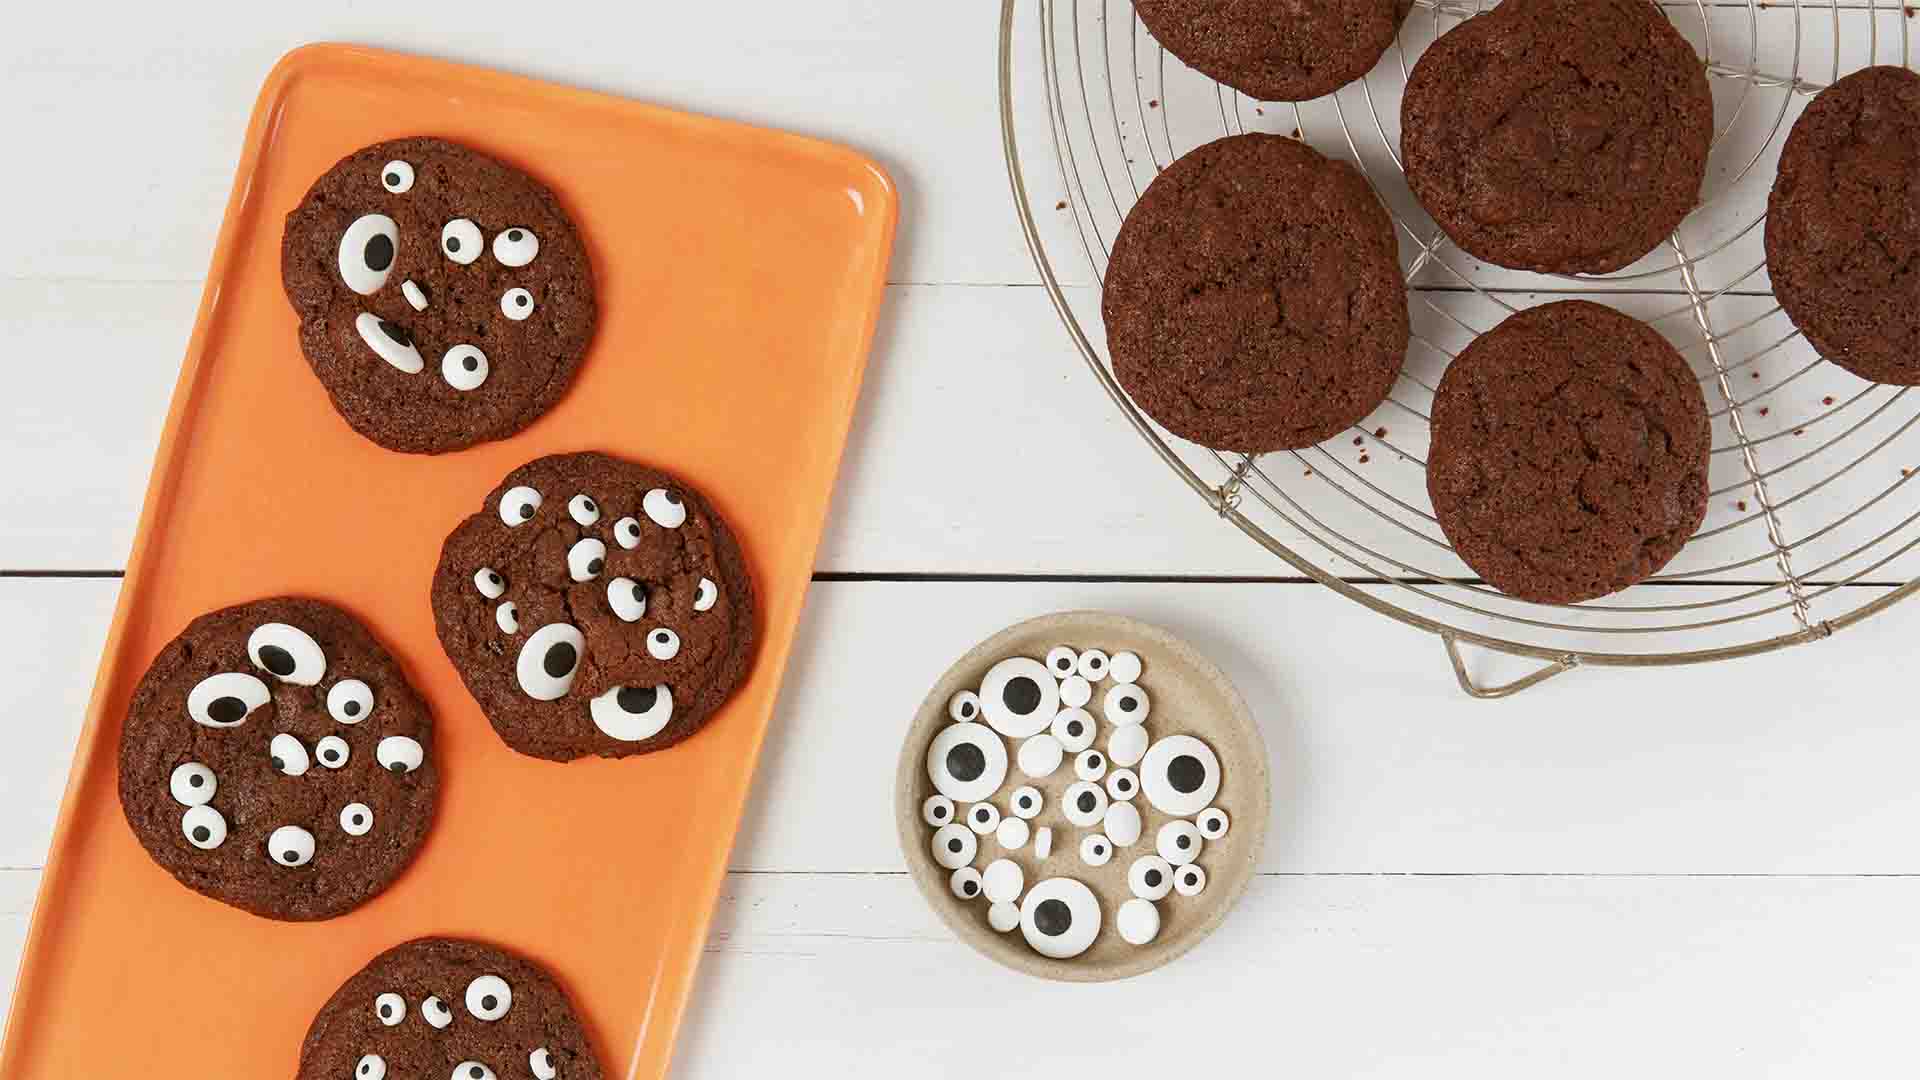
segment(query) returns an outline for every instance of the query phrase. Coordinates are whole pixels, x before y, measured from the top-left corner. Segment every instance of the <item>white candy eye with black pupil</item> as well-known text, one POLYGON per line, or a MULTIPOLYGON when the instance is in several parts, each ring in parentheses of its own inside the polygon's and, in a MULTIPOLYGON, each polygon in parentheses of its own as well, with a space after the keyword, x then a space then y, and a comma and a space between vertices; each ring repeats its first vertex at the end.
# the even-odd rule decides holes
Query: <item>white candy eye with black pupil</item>
POLYGON ((943 795, 935 794, 930 796, 923 802, 922 809, 923 821, 936 828, 952 822, 955 809, 953 801, 943 795))
POLYGON ((1108 723, 1115 726, 1143 723, 1150 713, 1150 701, 1145 691, 1135 684, 1122 684, 1109 689, 1103 700, 1103 711, 1108 723))
POLYGON ((1215 807, 1210 807, 1199 815, 1194 821, 1204 837, 1210 840, 1219 839, 1225 836, 1229 830, 1230 822, 1227 813, 1215 807))
POLYGON ((310 832, 300 826, 286 825, 276 828, 270 835, 267 842, 268 853, 275 863, 290 867, 304 866, 311 861, 315 851, 315 840, 310 832))
POLYGON ((673 713, 673 700, 670 688, 663 684, 652 687, 615 687, 590 702, 590 715, 596 727, 609 737, 626 742, 638 742, 658 734, 671 720, 673 713))
POLYGON ((570 499, 568 505, 569 514, 576 523, 582 526, 590 526, 598 522, 601 516, 598 505, 589 495, 577 494, 570 499))
POLYGON ((479 1062, 465 1061, 456 1066, 450 1076, 450 1080, 497 1080, 496 1075, 491 1068, 479 1062))
POLYGON ((1083 709, 1070 708, 1062 710, 1054 717, 1049 730, 1060 743, 1063 749, 1069 752, 1078 753, 1089 748, 1095 737, 1095 724, 1092 716, 1083 709))
POLYGON ((424 369, 425 362, 409 332, 398 324, 390 322, 370 312, 363 312, 355 317, 355 330, 369 349, 395 369, 408 375, 417 374, 424 369))
POLYGON ((412 189, 415 179, 415 171, 409 163, 403 160, 389 161, 382 169, 381 176, 383 186, 389 193, 402 194, 412 189))
POLYGON ((1091 682, 1098 682, 1105 678, 1108 672, 1109 659, 1106 653, 1098 649, 1092 649, 1080 655, 1078 673, 1091 682))
POLYGON ((1060 645, 1050 650, 1046 657, 1046 667, 1060 680, 1075 673, 1078 662, 1078 655, 1070 646, 1060 645))
POLYGON ((508 290, 501 296, 500 307, 503 315, 513 321, 523 321, 532 314, 534 307, 533 295, 526 289, 517 287, 508 290))
POLYGON ((383 214, 367 214, 351 223, 342 235, 337 254, 337 267, 343 281, 353 292, 365 296, 379 291, 387 282, 394 264, 398 245, 398 228, 393 219, 383 214))
POLYGON ((953 871, 949 881, 950 889, 957 898, 964 900, 972 900, 979 896, 981 891, 981 874, 970 866, 961 866, 953 871))
POLYGON ((692 608, 697 612, 704 612, 712 609, 718 601, 718 590, 716 584, 709 579, 702 577, 698 582, 692 608))
POLYGON ((1116 770, 1106 778, 1106 787, 1111 797, 1122 802, 1132 800, 1138 793, 1138 779, 1132 770, 1122 768, 1116 770))
POLYGON ((980 716, 979 697, 970 690, 961 690, 950 699, 948 710, 949 718, 957 722, 976 722, 980 716))
POLYGON ((495 623, 502 632, 510 635, 519 633, 519 625, 517 605, 510 601, 498 605, 495 610, 495 623))
POLYGON ((495 236, 491 247, 495 258, 502 265, 517 268, 531 263, 538 254, 539 246, 537 238, 531 230, 517 226, 504 230, 495 236))
POLYGON ((624 549, 631 550, 637 547, 641 538, 640 526, 636 519, 630 516, 621 518, 615 525, 614 532, 616 542, 624 549))
POLYGON ((1022 786, 1013 792, 1010 799, 1011 812, 1018 818, 1030 820, 1038 816, 1044 805, 1044 800, 1038 789, 1031 786, 1022 786))
POLYGON ((1128 871, 1128 886, 1135 896, 1152 901, 1164 898, 1173 886, 1173 867, 1159 856, 1148 855, 1135 860, 1128 871))
POLYGON ((1205 871, 1197 865, 1188 865, 1175 870, 1175 890, 1184 896, 1195 896, 1204 890, 1207 882, 1205 871))
POLYGON ((1083 862, 1090 866, 1103 866, 1111 859, 1113 848, 1107 838, 1096 833, 1083 839, 1080 850, 1080 856, 1083 862))
POLYGON ((1091 827, 1101 821, 1109 804, 1105 791, 1096 784, 1086 781, 1078 781, 1068 787, 1061 800, 1062 811, 1071 823, 1080 827, 1091 827))
POLYGON ((1107 766, 1104 756, 1097 751, 1089 749, 1082 752, 1077 756, 1075 763, 1075 773, 1082 781, 1098 781, 1105 775, 1107 766))
POLYGON ((466 218, 458 218, 447 222, 443 227, 441 235, 441 248, 447 258, 458 264, 465 265, 473 263, 481 254, 483 243, 481 231, 475 223, 466 218))
POLYGON ((558 1074, 557 1069, 552 1061, 550 1053, 546 1047, 540 1047, 531 1052, 529 1056, 529 1067, 537 1080, 555 1080, 558 1074))
POLYGON ((1187 735, 1165 737, 1152 744, 1141 762, 1139 771, 1142 791, 1155 808, 1166 814, 1181 817, 1200 813, 1212 804, 1219 790, 1221 779, 1220 764, 1211 749, 1198 739, 1187 735))
POLYGON ((941 729, 934 737, 926 755, 926 770, 937 791, 959 803, 984 802, 997 791, 1005 778, 1008 761, 1004 744, 988 727, 977 723, 955 723, 941 729))
POLYGON ((375 1000, 375 1015, 384 1026, 392 1027, 399 1025, 405 1019, 406 1005, 404 1000, 398 993, 386 992, 377 996, 375 1000))
POLYGON ((1011 738, 1024 738, 1045 730, 1058 712, 1058 684, 1041 662, 1025 657, 1010 657, 992 666, 982 681, 980 695, 984 716, 993 729, 1011 738))
POLYGON ((261 680, 248 673, 217 673, 197 683, 188 696, 188 712, 197 724, 212 728, 231 728, 243 723, 250 714, 270 701, 271 693, 261 680))
POLYGON ((647 596, 643 586, 629 578, 617 577, 608 582, 607 591, 609 606, 618 618, 627 623, 636 622, 646 614, 647 596))
POLYGON ((1157 853, 1175 867, 1183 866, 1198 859, 1203 846, 1203 841, 1198 829, 1189 821, 1175 820, 1162 825, 1157 834, 1155 845, 1157 853))
POLYGON ((408 736, 389 736, 380 740, 376 748, 376 760, 383 769, 396 774, 410 773, 420 768, 424 761, 424 749, 418 741, 408 736))
POLYGON ((672 529, 678 528, 685 522, 687 514, 686 506, 677 494, 667 489, 657 488, 648 491, 643 498, 643 510, 649 519, 663 528, 672 529))
POLYGON ((202 763, 189 761, 176 767, 170 777, 170 793, 175 801, 189 807, 203 805, 210 802, 217 790, 217 779, 211 768, 202 763))
POLYGON ((664 661, 673 659, 680 650, 681 644, 677 633, 667 628, 659 628, 649 633, 647 639, 647 649, 650 656, 657 660, 664 661))
POLYGON ((490 568, 484 567, 474 573, 475 586, 482 596, 488 599, 497 599, 504 595, 507 585, 506 581, 499 573, 490 568))
POLYGON ((969 809, 967 819, 969 826, 976 834, 984 836, 993 833, 997 828, 1001 819, 998 809, 990 803, 980 803, 969 809))
POLYGON ((376 1054, 369 1053, 362 1056, 355 1067, 354 1080, 384 1080, 387 1074, 387 1065, 383 1058, 376 1054))
POLYGON ((542 505, 542 496, 537 490, 529 486, 522 485, 511 488, 502 496, 499 506, 499 514, 504 523, 510 526, 516 526, 532 519, 542 505))
POLYGON ((363 803, 350 803, 342 809, 339 819, 342 830, 352 836, 362 836, 370 832, 373 824, 373 815, 370 807, 363 803))
POLYGON ((327 702, 329 713, 337 722, 349 725, 357 724, 369 715, 373 706, 373 697, 371 689, 365 682, 357 679, 347 679, 337 683, 328 691, 327 702))
POLYGON ((295 735, 283 732, 273 736, 268 747, 270 763, 277 772, 289 776, 301 776, 310 770, 310 757, 304 745, 295 735))
POLYGON ((507 981, 496 975, 488 974, 477 977, 469 983, 465 991, 465 1003, 468 1011, 478 1019, 485 1021, 495 1021, 505 1016, 511 1007, 512 993, 507 981))
POLYGON ((575 542, 568 551, 567 560, 570 577, 576 582, 592 581, 604 569, 606 552, 604 542, 594 538, 584 538, 575 542))
POLYGON ((1085 951, 1099 934, 1102 918, 1098 900, 1087 886, 1070 878, 1054 878, 1037 883, 1026 895, 1021 904, 1021 928, 1026 941, 1037 952, 1053 959, 1069 959, 1085 951))
POLYGON ((519 686, 531 698, 541 701, 555 700, 569 693, 578 669, 585 642, 584 635, 575 627, 562 623, 552 623, 541 627, 531 635, 521 648, 516 663, 516 675, 519 686))
POLYGON ((326 673, 326 658, 318 643, 309 635, 296 627, 283 623, 266 623, 254 629, 248 638, 248 653, 254 663, 281 681, 306 686, 317 685, 326 673))
POLYGON ((941 827, 935 831, 930 843, 931 852, 937 864, 946 869, 951 870, 970 864, 977 850, 977 840, 974 833, 966 826, 958 823, 953 823, 941 827))
POLYGON ((346 765, 350 756, 350 745, 338 735, 329 735, 324 737, 316 744, 315 755, 323 765, 331 769, 340 769, 346 765))
POLYGON ((420 1011, 422 1016, 429 1025, 436 1029, 444 1029, 449 1026, 453 1019, 453 1013, 449 1006, 437 996, 430 996, 421 1003, 420 1011))
POLYGON ((189 807, 182 817, 182 832, 194 846, 203 850, 217 849, 224 842, 227 832, 226 820, 212 806, 203 804, 189 807))
POLYGON ((446 382, 455 389, 461 391, 471 391, 484 384, 490 372, 489 361, 484 351, 471 344, 461 343, 453 346, 444 354, 442 362, 442 374, 446 382))

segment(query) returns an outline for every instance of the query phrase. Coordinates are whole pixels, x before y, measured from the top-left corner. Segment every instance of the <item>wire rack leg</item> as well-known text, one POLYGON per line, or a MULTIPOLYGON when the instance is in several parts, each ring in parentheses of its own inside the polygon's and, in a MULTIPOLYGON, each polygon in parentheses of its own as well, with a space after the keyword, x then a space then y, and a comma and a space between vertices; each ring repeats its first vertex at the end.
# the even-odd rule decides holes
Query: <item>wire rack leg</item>
POLYGON ((1476 684, 1468 672, 1457 635, 1444 632, 1441 636, 1459 686, 1470 696, 1484 701, 1508 697, 1535 686, 1579 666, 1580 658, 1573 654, 1568 654, 1521 678, 1508 683, 1490 686, 1476 684))

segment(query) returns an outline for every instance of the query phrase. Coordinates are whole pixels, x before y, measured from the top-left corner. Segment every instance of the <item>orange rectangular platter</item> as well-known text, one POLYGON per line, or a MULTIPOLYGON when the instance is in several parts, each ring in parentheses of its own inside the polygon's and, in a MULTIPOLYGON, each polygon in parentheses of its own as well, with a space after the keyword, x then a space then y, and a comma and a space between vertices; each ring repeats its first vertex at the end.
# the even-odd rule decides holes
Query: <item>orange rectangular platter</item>
POLYGON ((425 933, 469 936, 505 945, 547 965, 570 991, 609 1077, 664 1074, 801 610, 877 317, 897 212, 893 185, 873 162, 834 145, 467 67, 354 47, 321 44, 289 53, 267 79, 253 115, 198 316, 167 422, 31 925, 0 1064, 7 1080, 89 1076, 292 1077, 306 1025, 336 986, 382 948, 425 933), (123 819, 116 794, 117 743, 130 692, 157 651, 200 611, 283 592, 332 600, 360 616, 397 655, 434 708, 443 789, 435 825, 413 866, 387 891, 350 915, 312 925, 264 921, 187 891, 147 858, 123 819), (699 736, 664 753, 620 761, 544 762, 510 753, 489 727, 438 646, 427 595, 442 538, 512 468, 541 454, 594 448, 675 470, 709 495, 740 537, 763 600, 762 643, 748 682, 699 736), (596 275, 602 322, 573 390, 546 416, 517 437, 438 458, 391 454, 350 432, 303 361, 278 271, 282 221, 311 183, 343 155, 378 140, 414 134, 444 135, 522 167, 555 190, 585 236, 596 275))

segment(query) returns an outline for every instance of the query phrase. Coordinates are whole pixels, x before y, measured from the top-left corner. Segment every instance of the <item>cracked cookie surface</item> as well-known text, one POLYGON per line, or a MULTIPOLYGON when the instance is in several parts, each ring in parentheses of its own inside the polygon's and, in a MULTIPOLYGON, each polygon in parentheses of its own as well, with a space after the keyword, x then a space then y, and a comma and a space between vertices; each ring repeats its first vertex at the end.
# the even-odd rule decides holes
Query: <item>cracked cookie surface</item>
POLYGON ((1279 3, 1274 0, 1135 0, 1134 8, 1156 40, 1195 69, 1257 99, 1269 101, 1305 101, 1325 95, 1366 75, 1394 41, 1400 24, 1412 6, 1410 0, 1314 0, 1310 3, 1279 3))
POLYGON ((1920 385, 1920 133, 1920 76, 1903 68, 1881 66, 1855 72, 1820 93, 1797 121, 1785 145, 1770 200, 1766 229, 1767 266, 1781 306, 1822 355, 1864 379, 1900 385, 1920 385))
POLYGON ((1568 300, 1521 311, 1475 341, 1447 368, 1434 399, 1427 484, 1437 520, 1460 557, 1487 582, 1510 596, 1542 603, 1573 603, 1619 591, 1658 572, 1698 529, 1706 510, 1711 430, 1699 382, 1674 348, 1648 326, 1605 306, 1568 300))
POLYGON ((1102 307, 1115 374, 1138 405, 1172 433, 1213 449, 1254 452, 1308 447, 1361 421, 1385 398, 1402 368, 1409 338, 1407 298, 1390 217, 1358 171, 1281 135, 1249 134, 1220 139, 1186 154, 1158 176, 1131 211, 1116 239, 1105 277, 1102 307))
POLYGON ((493 726, 510 748, 553 761, 592 755, 619 757, 665 749, 698 731, 744 679, 756 649, 757 618, 752 581, 737 543, 725 523, 701 495, 665 471, 590 452, 546 456, 515 469, 446 540, 431 589, 436 629, 444 649, 493 726))
POLYGON ((352 616, 326 603, 277 597, 238 605, 198 617, 156 656, 134 693, 120 741, 119 794, 127 821, 152 858, 188 888, 264 917, 288 920, 326 919, 349 911, 387 887, 407 866, 430 828, 437 788, 431 714, 392 656, 352 616))
POLYGON ((486 155, 438 138, 414 137, 378 143, 347 156, 316 181, 286 222, 281 252, 283 287, 298 316, 302 352, 337 410, 357 432, 382 446, 402 452, 440 453, 510 436, 533 422, 563 396, 590 343, 597 317, 593 277, 583 242, 553 193, 529 176, 486 155))

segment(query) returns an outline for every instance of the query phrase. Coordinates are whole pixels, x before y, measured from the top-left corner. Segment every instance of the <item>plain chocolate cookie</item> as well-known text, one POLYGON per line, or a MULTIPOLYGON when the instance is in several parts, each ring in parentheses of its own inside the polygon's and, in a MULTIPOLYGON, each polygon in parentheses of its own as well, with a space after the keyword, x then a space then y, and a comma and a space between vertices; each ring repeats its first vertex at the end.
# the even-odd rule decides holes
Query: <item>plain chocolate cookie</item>
POLYGON ((1787 314, 1823 356, 1864 379, 1906 386, 1920 385, 1920 74, 1884 65, 1855 72, 1820 93, 1796 122, 1783 151, 1770 201, 1765 235, 1767 264, 1776 296, 1787 314))
POLYGON ((723 520, 695 490, 662 471, 592 452, 543 457, 514 470, 446 540, 432 587, 432 604, 440 642, 485 714, 510 748, 553 761, 592 755, 619 757, 665 749, 696 732, 743 681, 754 655, 757 635, 754 588, 740 549, 723 520))
POLYGON ((1564 301, 1521 311, 1474 341, 1446 370, 1434 399, 1427 487, 1438 522, 1460 557, 1487 582, 1512 597, 1543 603, 1572 603, 1617 592, 1654 574, 1673 557, 1700 526, 1706 511, 1711 430, 1700 384, 1676 350, 1650 327, 1610 308, 1585 301, 1564 301))
POLYGON ((425 937, 386 950, 347 980, 317 1013, 302 1044, 296 1080, 521 1080, 598 1080, 603 1074, 572 1004, 556 981, 541 967, 496 948, 470 941, 425 937))
POLYGON ((390 450, 438 454, 510 436, 536 420, 562 397, 585 353, 597 322, 594 283, 583 241, 550 190, 509 165, 442 139, 415 137, 379 143, 351 154, 317 180, 287 221, 282 246, 282 284, 300 319, 301 350, 337 409, 356 431, 390 450))
POLYGON ((1409 339, 1407 296, 1391 219, 1359 171, 1326 158, 1301 142, 1275 135, 1245 134, 1207 144, 1179 159, 1155 179, 1127 217, 1115 241, 1105 278, 1102 310, 1115 374, 1136 403, 1170 432, 1213 449, 1254 453, 1311 446, 1362 420, 1386 397, 1402 368, 1409 339))
POLYGON ((1135 11, 1157 41, 1194 69, 1254 98, 1269 101, 1305 101, 1323 96, 1367 75, 1396 37, 1400 25, 1412 5, 1410 0, 1210 0, 1134 0, 1135 11))
POLYGON ((238 605, 198 617, 159 653, 135 690, 119 744, 119 794, 128 823, 153 859, 189 888, 260 916, 286 920, 316 920, 344 914, 386 888, 409 864, 431 825, 437 788, 431 714, 392 656, 351 615, 320 601, 276 597, 238 605))
POLYGON ((1714 128, 1714 106, 1703 64, 1685 39, 1650 0, 1505 0, 1494 10, 1472 17, 1442 36, 1420 59, 1410 76, 1402 104, 1402 146, 1406 176, 1417 199, 1457 246, 1478 259, 1506 267, 1546 272, 1600 274, 1629 266, 1671 236, 1699 199, 1714 128))

